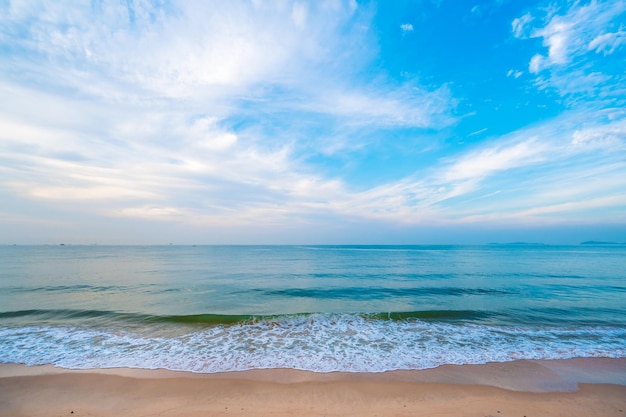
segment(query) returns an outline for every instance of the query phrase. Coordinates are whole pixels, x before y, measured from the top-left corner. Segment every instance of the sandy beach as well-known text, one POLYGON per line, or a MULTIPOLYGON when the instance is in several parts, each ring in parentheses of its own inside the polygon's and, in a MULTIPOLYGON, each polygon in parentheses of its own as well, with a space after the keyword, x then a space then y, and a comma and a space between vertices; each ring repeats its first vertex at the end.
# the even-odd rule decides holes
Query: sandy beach
POLYGON ((626 416, 626 359, 575 359, 554 361, 521 361, 481 365, 447 366, 429 370, 376 373, 318 373, 279 369, 213 374, 198 374, 157 370, 114 369, 102 370, 69 370, 47 366, 30 367, 14 364, 0 364, 0 416, 175 416, 179 417, 244 415, 253 416, 500 416, 568 416, 626 416))

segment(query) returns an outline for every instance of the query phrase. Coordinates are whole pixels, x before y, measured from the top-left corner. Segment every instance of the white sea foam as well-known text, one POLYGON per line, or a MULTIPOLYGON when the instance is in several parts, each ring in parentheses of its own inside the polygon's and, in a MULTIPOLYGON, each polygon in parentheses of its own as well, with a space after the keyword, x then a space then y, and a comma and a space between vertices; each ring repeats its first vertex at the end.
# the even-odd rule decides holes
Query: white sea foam
POLYGON ((180 370, 208 373, 265 368, 289 368, 315 371, 380 372, 389 370, 433 368, 445 364, 474 364, 522 359, 558 359, 576 357, 626 357, 626 328, 537 328, 497 327, 473 324, 456 324, 409 321, 376 320, 354 315, 343 314, 287 317, 242 324, 204 328, 182 334, 179 330, 168 336, 162 332, 144 333, 121 329, 97 329, 38 326, 0 329, 0 362, 13 362, 29 364, 50 364, 75 369, 121 367, 180 370))

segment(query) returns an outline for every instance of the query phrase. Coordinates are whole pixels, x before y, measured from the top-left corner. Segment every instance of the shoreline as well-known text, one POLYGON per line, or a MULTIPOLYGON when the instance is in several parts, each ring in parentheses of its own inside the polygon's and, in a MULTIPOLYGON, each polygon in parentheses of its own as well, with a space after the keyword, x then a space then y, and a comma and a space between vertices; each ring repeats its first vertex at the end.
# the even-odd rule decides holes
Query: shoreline
POLYGON ((564 416, 626 416, 626 358, 578 358, 573 359, 546 361, 525 360, 479 365, 446 365, 434 369, 377 373, 319 373, 286 369, 269 369, 213 374, 198 374, 187 372, 122 368, 116 369, 69 370, 48 365, 31 367, 17 364, 0 364, 0 416, 87 416, 122 415, 134 417, 153 415, 163 416, 240 415, 269 416, 281 415, 316 416, 386 415, 405 416, 536 416, 541 415, 564 416))
POLYGON ((127 368, 105 368, 71 369, 48 365, 39 365, 31 366, 13 363, 0 363, 0 378, 68 374, 88 374, 109 375, 134 378, 157 379, 183 378, 190 379, 229 379, 288 384, 292 383, 367 380, 386 382, 432 383, 458 385, 474 385, 489 386, 512 391, 529 392, 557 392, 576 391, 579 384, 597 384, 626 385, 626 358, 573 358, 550 360, 518 360, 507 362, 492 362, 485 364, 443 365, 435 368, 416 370, 399 370, 380 372, 317 372, 305 370, 282 368, 259 369, 211 373, 201 373, 163 369, 127 368))

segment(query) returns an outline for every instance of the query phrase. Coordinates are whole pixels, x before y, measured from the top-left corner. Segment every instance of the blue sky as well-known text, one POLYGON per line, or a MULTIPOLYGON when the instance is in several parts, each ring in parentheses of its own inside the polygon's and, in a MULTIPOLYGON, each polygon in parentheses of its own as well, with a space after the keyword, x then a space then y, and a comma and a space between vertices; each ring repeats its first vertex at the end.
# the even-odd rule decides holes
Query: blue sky
POLYGON ((7 243, 470 243, 525 241, 572 244, 584 240, 626 241, 626 5, 624 1, 462 1, 440 0, 388 1, 132 1, 0 1, 0 242, 7 243))

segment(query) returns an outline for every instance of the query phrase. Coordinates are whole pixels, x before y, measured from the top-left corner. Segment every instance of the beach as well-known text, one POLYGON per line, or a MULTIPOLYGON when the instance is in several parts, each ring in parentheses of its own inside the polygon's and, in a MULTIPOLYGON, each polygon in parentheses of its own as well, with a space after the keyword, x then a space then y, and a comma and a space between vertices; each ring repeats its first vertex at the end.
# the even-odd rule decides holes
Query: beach
POLYGON ((626 360, 597 358, 550 361, 521 361, 480 365, 445 366, 428 370, 375 373, 320 373, 283 369, 256 370, 213 374, 137 369, 114 369, 70 370, 48 366, 27 367, 15 364, 0 364, 0 416, 175 416, 179 417, 244 415, 251 416, 494 416, 580 416, 593 417, 624 416, 626 408, 626 360))

